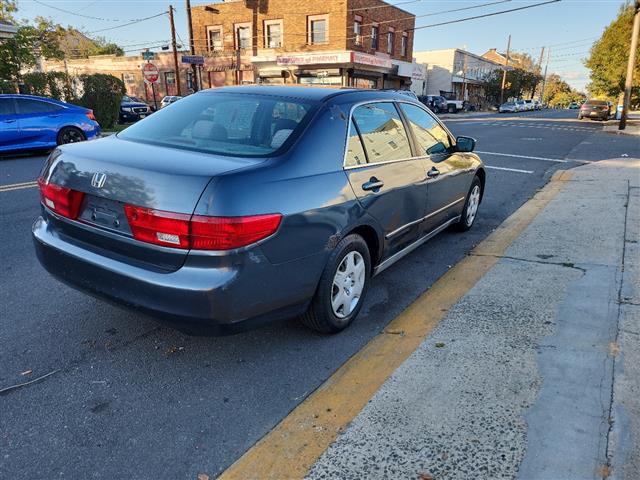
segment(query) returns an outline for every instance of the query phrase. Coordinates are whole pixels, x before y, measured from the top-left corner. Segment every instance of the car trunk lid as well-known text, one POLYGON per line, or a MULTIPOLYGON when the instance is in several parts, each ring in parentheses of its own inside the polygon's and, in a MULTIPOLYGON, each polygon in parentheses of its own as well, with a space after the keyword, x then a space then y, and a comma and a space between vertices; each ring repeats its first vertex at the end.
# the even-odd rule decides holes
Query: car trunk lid
POLYGON ((184 264, 188 249, 154 245, 135 240, 125 210, 128 205, 178 214, 188 217, 192 214, 205 187, 217 176, 254 165, 262 160, 220 156, 123 140, 114 136, 94 142, 87 142, 63 148, 51 156, 41 175, 45 182, 83 193, 76 220, 72 222, 53 216, 56 227, 68 238, 81 243, 86 248, 129 262, 148 265, 165 270, 175 270, 184 264))

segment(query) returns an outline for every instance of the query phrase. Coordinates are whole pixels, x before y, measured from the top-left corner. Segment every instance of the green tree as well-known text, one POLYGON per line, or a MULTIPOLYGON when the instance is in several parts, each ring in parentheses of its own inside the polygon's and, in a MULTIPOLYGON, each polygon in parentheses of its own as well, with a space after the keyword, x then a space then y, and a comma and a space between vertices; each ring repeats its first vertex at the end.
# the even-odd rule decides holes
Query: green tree
POLYGON ((545 85, 543 96, 543 100, 545 103, 549 103, 558 95, 565 93, 569 94, 572 90, 569 84, 563 80, 562 80, 560 76, 554 73, 548 75, 545 85))
MULTIPOLYGON (((517 68, 507 71, 504 94, 504 99, 515 98, 529 97, 533 95, 533 91, 540 80, 541 82, 541 76, 536 73, 517 68)), ((485 92, 489 100, 495 103, 499 102, 501 95, 501 89, 503 73, 502 70, 493 70, 485 80, 485 92)))
POLYGON ((16 0, 0 0, 0 20, 7 22, 13 23, 14 19, 13 20, 13 15, 17 10, 16 0))
POLYGON ((39 55, 45 58, 63 59, 63 54, 58 45, 60 32, 59 27, 49 20, 37 16, 35 25, 23 24, 19 26, 15 36, 0 43, 0 78, 14 82, 19 82, 21 78, 21 71, 33 67, 37 62, 39 55))
MULTIPOLYGON (((626 75, 626 70, 630 47, 634 8, 631 4, 627 3, 621 7, 618 17, 604 30, 600 39, 595 42, 584 65, 591 70, 590 74, 591 82, 588 86, 588 90, 592 95, 616 99, 623 93, 626 75)), ((633 81, 632 103, 640 103, 640 63, 636 62, 633 81)), ((638 55, 640 58, 640 46, 638 46, 638 55)))

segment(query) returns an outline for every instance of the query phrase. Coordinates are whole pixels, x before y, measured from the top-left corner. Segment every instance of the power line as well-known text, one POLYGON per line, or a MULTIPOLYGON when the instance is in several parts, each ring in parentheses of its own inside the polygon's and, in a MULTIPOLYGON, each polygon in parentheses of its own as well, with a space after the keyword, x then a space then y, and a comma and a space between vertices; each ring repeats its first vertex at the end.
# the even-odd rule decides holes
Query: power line
POLYGON ((161 12, 161 13, 147 17, 135 20, 128 23, 112 27, 97 30, 89 32, 86 33, 90 34, 97 33, 111 30, 121 28, 135 24, 167 14, 167 12, 161 12))
POLYGON ((440 23, 415 27, 408 30, 417 30, 426 28, 430 28, 456 23, 478 19, 513 12, 545 5, 548 4, 560 2, 562 0, 549 0, 547 1, 538 3, 501 11, 459 19, 440 23))
POLYGON ((141 19, 116 19, 99 17, 93 16, 85 15, 68 10, 48 4, 39 0, 31 0, 36 3, 51 9, 55 10, 72 15, 88 19, 103 21, 117 22, 128 21, 136 21, 141 19))
POLYGON ((372 26, 376 25, 392 23, 400 21, 408 20, 412 20, 416 18, 421 18, 462 11, 480 8, 498 4, 507 3, 513 0, 497 0, 499 1, 494 1, 477 5, 461 8, 447 10, 418 15, 413 15, 409 17, 399 18, 395 19, 369 23, 361 26, 372 26))

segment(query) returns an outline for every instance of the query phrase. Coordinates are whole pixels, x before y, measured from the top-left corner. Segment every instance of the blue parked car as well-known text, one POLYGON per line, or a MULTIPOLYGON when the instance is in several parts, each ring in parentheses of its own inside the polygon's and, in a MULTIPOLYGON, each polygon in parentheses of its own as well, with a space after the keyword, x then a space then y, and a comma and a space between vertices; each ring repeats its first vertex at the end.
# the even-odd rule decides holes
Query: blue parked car
POLYGON ((0 98, 0 152, 30 149, 47 149, 63 144, 74 143, 98 137, 100 133, 100 127, 91 109, 70 104, 49 98, 29 95, 11 94, 2 94, 0 98))

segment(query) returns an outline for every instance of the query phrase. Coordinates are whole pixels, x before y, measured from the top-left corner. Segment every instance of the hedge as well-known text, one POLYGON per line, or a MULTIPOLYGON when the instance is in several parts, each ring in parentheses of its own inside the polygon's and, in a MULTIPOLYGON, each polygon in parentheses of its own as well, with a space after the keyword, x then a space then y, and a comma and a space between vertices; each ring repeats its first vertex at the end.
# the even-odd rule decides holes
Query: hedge
POLYGON ((83 93, 78 102, 81 105, 92 109, 97 120, 103 128, 111 128, 116 124, 119 118, 121 100, 126 90, 123 81, 111 75, 103 74, 92 74, 79 77, 82 82, 82 87, 83 93))
MULTIPOLYGON (((125 90, 124 83, 115 76, 103 74, 87 74, 76 77, 72 77, 63 72, 31 72, 23 75, 20 91, 24 93, 52 98, 92 109, 97 120, 103 129, 114 127, 118 120, 121 100, 125 90)), ((0 93, 16 93, 15 85, 9 82, 0 81, 0 93)))

